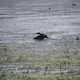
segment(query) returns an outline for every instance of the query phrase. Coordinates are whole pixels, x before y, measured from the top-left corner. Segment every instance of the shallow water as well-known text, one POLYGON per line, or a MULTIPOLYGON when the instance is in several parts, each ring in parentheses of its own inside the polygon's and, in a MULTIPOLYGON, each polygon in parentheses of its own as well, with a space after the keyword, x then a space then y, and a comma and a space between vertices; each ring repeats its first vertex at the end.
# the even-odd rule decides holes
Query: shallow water
MULTIPOLYGON (((46 47, 47 46, 47 49, 45 49, 45 50, 51 50, 48 47, 48 45, 50 45, 52 46, 55 40, 45 40, 41 42, 37 42, 33 40, 33 37, 37 35, 34 34, 37 32, 42 32, 46 33, 49 37, 57 39, 55 38, 57 38, 61 39, 63 35, 74 34, 76 34, 80 32, 80 1, 78 0, 75 1, 75 2, 72 0, 40 0, 0 0, 0 43, 26 43, 26 44, 30 43, 30 46, 33 46, 36 48, 37 51, 36 52, 42 48, 43 51, 45 46, 46 47), (78 5, 76 6, 72 6, 72 3, 76 3, 78 5), (39 47, 35 47, 34 45, 36 44, 39 47)), ((28 49, 31 50, 32 47, 28 49)))

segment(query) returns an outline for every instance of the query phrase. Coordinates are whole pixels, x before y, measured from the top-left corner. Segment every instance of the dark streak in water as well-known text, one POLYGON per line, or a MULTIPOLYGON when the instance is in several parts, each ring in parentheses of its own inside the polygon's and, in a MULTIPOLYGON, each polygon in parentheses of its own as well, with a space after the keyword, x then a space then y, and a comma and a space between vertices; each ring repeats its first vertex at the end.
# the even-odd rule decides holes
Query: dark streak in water
POLYGON ((7 14, 3 13, 5 14, 1 13, 0 15, 9 15, 7 14))
POLYGON ((9 19, 14 18, 16 17, 0 17, 0 19, 9 19))
POLYGON ((76 24, 76 26, 80 26, 80 22, 75 22, 71 24, 75 26, 76 24))

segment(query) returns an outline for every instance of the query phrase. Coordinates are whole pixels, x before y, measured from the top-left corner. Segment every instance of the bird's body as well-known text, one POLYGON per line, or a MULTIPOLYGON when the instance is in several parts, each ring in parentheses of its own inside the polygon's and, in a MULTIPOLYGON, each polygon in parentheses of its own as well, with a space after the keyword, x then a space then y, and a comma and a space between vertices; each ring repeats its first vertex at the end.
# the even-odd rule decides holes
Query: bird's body
POLYGON ((77 35, 76 40, 80 40, 80 39, 77 35))
POLYGON ((76 6, 78 4, 74 3, 73 2, 72 6, 76 6))
POLYGON ((47 35, 40 33, 35 33, 39 35, 35 37, 32 39, 39 40, 40 41, 45 39, 48 38, 47 35))

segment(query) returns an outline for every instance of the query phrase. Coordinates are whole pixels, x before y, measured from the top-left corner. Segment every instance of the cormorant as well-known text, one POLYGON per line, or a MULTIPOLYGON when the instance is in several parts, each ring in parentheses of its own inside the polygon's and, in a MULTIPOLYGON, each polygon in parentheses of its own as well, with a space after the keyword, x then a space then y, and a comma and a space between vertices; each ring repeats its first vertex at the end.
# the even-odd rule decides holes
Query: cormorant
POLYGON ((72 3, 72 6, 77 6, 77 4, 76 3, 72 3))
POLYGON ((77 35, 76 40, 80 40, 79 35, 78 37, 77 35))
POLYGON ((39 33, 35 33, 39 35, 33 38, 33 39, 38 40, 43 40, 49 37, 45 34, 38 32, 39 33))

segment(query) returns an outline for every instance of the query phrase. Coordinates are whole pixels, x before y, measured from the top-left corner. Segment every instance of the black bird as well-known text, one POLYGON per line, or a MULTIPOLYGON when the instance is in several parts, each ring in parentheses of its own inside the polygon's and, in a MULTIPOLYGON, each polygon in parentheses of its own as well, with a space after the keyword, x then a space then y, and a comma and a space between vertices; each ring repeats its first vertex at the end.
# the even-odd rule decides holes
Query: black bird
POLYGON ((76 40, 80 40, 79 35, 78 37, 77 35, 76 40))
POLYGON ((39 35, 33 38, 33 39, 37 40, 41 41, 39 40, 43 40, 49 37, 45 34, 38 32, 39 33, 35 33, 39 35))
POLYGON ((77 6, 77 4, 76 3, 72 3, 72 6, 77 6))

